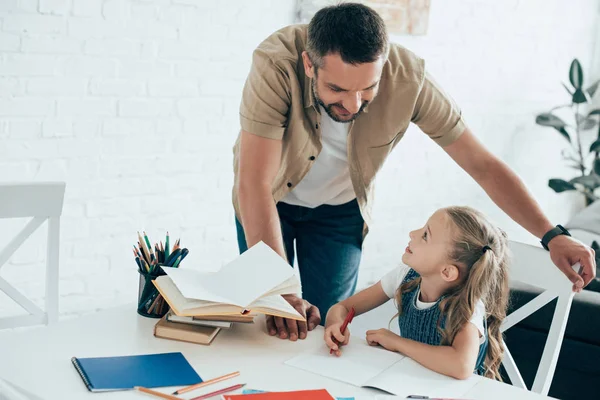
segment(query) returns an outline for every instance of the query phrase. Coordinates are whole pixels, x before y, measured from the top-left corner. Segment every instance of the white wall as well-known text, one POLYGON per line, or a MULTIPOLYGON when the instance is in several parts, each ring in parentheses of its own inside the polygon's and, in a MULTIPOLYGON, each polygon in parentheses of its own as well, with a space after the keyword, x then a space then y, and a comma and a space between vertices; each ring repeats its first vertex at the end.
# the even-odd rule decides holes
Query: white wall
MULTIPOLYGON (((168 231, 191 250, 185 264, 219 265, 237 255, 231 203, 232 169, 232 147, 239 128, 238 112, 241 90, 250 65, 252 50, 271 32, 293 21, 294 0, 229 1, 163 0, 138 1, 130 0, 0 0, 0 180, 66 180, 67 186, 61 234, 60 313, 78 313, 137 300, 137 272, 131 249, 137 240, 136 231, 146 230, 154 242, 168 231)), ((33 236, 2 270, 2 276, 33 297, 40 300, 43 292, 44 231, 33 236)), ((26 221, 0 221, 0 244, 6 241, 10 229, 19 229, 26 221)), ((13 313, 20 311, 0 295, 0 312, 13 313)))
MULTIPOLYGON (((568 71, 572 59, 576 57, 581 61, 589 84, 595 48, 600 52, 597 29, 600 4, 595 0, 579 0, 572 2, 557 0, 514 0, 498 2, 479 0, 463 1, 432 1, 428 35, 419 37, 393 37, 400 43, 424 57, 429 70, 460 105, 467 123, 485 146, 510 165, 524 181, 553 223, 565 223, 571 215, 583 206, 583 199, 574 193, 556 194, 546 186, 551 177, 572 178, 574 171, 565 167, 559 153, 567 143, 556 131, 535 125, 535 116, 569 100, 560 82, 568 82, 568 71)), ((398 262, 408 241, 408 232, 422 225, 433 211, 447 205, 470 205, 483 211, 514 239, 531 242, 536 239, 507 217, 487 196, 444 152, 414 127, 394 152, 378 178, 374 228, 365 248, 361 282, 373 282, 398 262)), ((600 78, 600 71, 595 70, 595 79, 600 78)))
MULTIPOLYGON (((167 230, 191 250, 187 265, 219 266, 237 255, 230 195, 232 178, 231 147, 237 133, 239 97, 253 48, 274 29, 292 23, 294 0, 204 2, 199 0, 0 0, 0 177, 1 181, 28 180, 66 180, 67 188, 62 224, 60 290, 62 315, 77 314, 137 300, 136 271, 130 250, 138 230, 146 230, 154 241, 167 230)), ((433 1, 428 36, 394 38, 427 59, 430 70, 461 105, 467 121, 483 142, 513 167, 527 183, 553 221, 564 222, 578 203, 568 196, 554 194, 546 185, 547 178, 568 173, 560 166, 559 151, 564 144, 558 134, 534 125, 535 115, 565 100, 560 81, 566 79, 570 60, 577 55, 590 75, 599 6, 597 0, 503 1, 433 1)), ((516 236, 524 237, 446 155, 415 128, 394 153, 379 177, 374 226, 365 246, 360 285, 376 279, 396 264, 406 243, 408 231, 422 224, 434 209, 448 204, 469 204, 483 209, 516 236)), ((37 233, 2 269, 2 276, 39 301, 43 294, 44 231, 37 233)), ((10 229, 19 229, 25 221, 0 221, 0 244, 6 241, 10 229)), ((0 296, 0 315, 19 312, 0 296)))

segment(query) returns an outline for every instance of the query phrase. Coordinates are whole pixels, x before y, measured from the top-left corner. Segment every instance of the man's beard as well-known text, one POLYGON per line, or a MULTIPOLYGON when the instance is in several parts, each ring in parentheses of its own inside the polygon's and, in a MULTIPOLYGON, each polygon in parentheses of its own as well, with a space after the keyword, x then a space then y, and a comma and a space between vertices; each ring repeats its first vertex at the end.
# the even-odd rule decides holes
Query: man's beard
POLYGON ((337 103, 326 105, 321 99, 318 95, 316 84, 316 79, 314 79, 312 83, 312 87, 313 95, 316 101, 326 112, 331 119, 337 122, 342 123, 349 123, 355 120, 362 112, 369 102, 368 101, 364 101, 361 106, 357 113, 353 114, 351 118, 346 120, 342 120, 338 118, 335 114, 332 109, 333 106, 336 105, 343 108, 341 104, 337 103))

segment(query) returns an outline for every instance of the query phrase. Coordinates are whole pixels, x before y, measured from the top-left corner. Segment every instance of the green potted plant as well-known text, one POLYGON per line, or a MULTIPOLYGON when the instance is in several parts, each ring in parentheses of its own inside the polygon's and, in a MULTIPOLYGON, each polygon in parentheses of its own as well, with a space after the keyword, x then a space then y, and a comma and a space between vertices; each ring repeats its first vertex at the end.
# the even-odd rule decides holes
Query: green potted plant
POLYGON ((536 117, 536 123, 543 126, 551 127, 561 134, 569 143, 569 147, 562 152, 563 159, 567 160, 569 167, 578 171, 578 176, 569 180, 554 178, 549 180, 548 185, 557 193, 574 190, 584 194, 587 206, 600 198, 597 190, 600 186, 600 109, 595 109, 585 113, 600 84, 600 80, 584 89, 584 76, 579 60, 575 59, 571 62, 569 74, 570 87, 563 83, 563 85, 570 96, 570 102, 553 108, 548 112, 540 114, 536 117), (597 134, 589 148, 581 143, 585 132, 597 129, 597 134), (557 110, 570 108, 571 123, 556 115, 557 110))

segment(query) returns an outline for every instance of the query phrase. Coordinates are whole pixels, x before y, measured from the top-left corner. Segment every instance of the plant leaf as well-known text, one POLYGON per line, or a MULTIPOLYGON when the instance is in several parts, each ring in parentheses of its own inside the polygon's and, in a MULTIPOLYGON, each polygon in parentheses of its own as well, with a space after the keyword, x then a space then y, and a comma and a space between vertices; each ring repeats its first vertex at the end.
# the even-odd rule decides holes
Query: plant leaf
POLYGON ((595 115, 600 115, 600 109, 595 109, 593 110, 588 113, 588 117, 595 115))
POLYGON ((567 125, 563 120, 551 113, 542 113, 537 116, 535 122, 540 125, 544 126, 548 126, 558 128, 563 128, 567 125))
POLYGON ((596 119, 592 118, 586 118, 583 122, 581 126, 581 129, 584 130, 588 130, 593 129, 597 126, 598 122, 596 119))
POLYGON ((592 174, 584 176, 577 177, 570 180, 571 185, 572 184, 580 184, 589 189, 593 191, 594 190, 599 187, 600 187, 600 176, 597 175, 592 173, 592 174))
POLYGON ((569 77, 571 83, 575 89, 581 90, 583 83, 583 73, 582 68, 578 60, 574 59, 571 64, 570 68, 569 77))
POLYGON ((597 81, 586 89, 591 99, 594 96, 600 84, 600 80, 597 80, 597 81))
POLYGON ((571 142, 571 140, 570 136, 564 127, 560 128, 555 128, 562 136, 566 138, 567 141, 571 142))
POLYGON ((554 190, 555 192, 560 193, 564 191, 576 190, 576 187, 572 184, 562 179, 550 179, 548 182, 548 186, 554 190))
POLYGON ((578 88, 578 90, 577 88, 573 94, 572 99, 572 101, 573 103, 578 104, 586 103, 588 100, 586 96, 584 91, 582 89, 578 88))
POLYGON ((595 174, 600 175, 600 158, 596 158, 594 161, 593 168, 595 174))
POLYGON ((591 144, 589 151, 590 153, 593 152, 600 152, 600 139, 597 140, 591 144))

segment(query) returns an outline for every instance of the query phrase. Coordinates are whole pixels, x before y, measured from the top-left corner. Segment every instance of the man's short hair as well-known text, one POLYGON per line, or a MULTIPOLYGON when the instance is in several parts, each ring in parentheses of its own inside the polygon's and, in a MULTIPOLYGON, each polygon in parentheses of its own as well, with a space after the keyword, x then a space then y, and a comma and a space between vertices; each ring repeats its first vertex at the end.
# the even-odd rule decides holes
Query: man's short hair
POLYGON ((329 54, 339 54, 345 63, 358 64, 374 62, 381 56, 387 57, 388 45, 388 36, 384 21, 376 11, 362 4, 354 3, 343 3, 338 5, 330 6, 320 9, 313 17, 308 26, 308 34, 307 51, 312 63, 317 69, 323 66, 323 57, 329 54))

